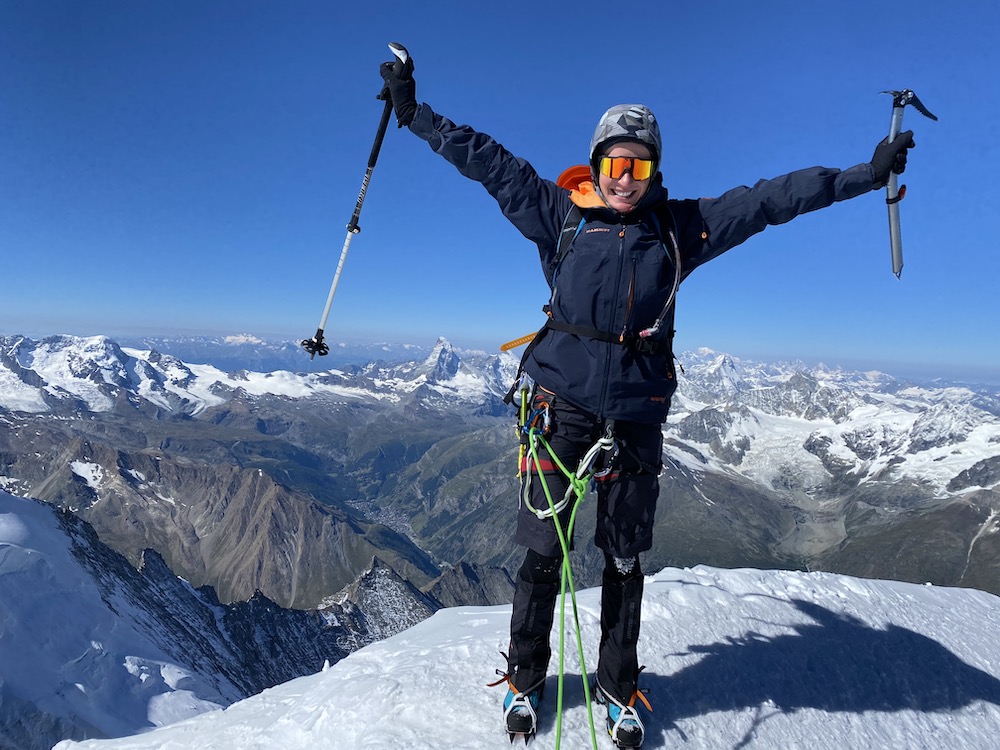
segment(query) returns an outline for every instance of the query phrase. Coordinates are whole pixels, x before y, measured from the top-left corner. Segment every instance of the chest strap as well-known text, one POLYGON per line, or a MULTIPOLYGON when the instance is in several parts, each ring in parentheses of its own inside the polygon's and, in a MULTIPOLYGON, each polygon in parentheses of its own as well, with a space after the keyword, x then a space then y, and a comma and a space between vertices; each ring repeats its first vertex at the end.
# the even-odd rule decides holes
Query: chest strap
POLYGON ((524 365, 534 348, 538 345, 549 330, 561 331, 575 336, 590 338, 609 343, 616 343, 640 353, 664 356, 671 356, 670 348, 665 342, 639 337, 634 335, 628 336, 618 335, 584 326, 577 326, 560 322, 548 317, 543 326, 528 344, 521 358, 513 384, 504 398, 504 402, 509 404, 513 403, 514 394, 518 387, 523 371, 524 365))
POLYGON ((640 337, 636 335, 615 334, 584 326, 574 325, 558 321, 550 317, 545 321, 545 327, 550 329, 567 333, 580 337, 585 337, 608 343, 616 343, 640 353, 657 355, 667 353, 668 349, 664 342, 640 337))

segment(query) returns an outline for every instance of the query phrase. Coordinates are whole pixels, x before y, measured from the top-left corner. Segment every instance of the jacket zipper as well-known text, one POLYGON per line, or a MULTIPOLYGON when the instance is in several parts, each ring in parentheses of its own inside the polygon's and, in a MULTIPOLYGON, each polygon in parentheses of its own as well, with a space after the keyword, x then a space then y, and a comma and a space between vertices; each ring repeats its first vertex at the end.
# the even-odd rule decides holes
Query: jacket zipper
POLYGON ((626 307, 623 326, 619 338, 619 343, 624 344, 626 340, 626 337, 630 335, 630 324, 633 310, 636 274, 638 259, 633 256, 626 303, 626 307))
MULTIPOLYGON (((617 308, 625 256, 624 250, 625 246, 624 242, 626 227, 623 222, 618 236, 620 240, 619 245, 617 272, 613 298, 610 313, 611 317, 608 326, 603 330, 610 331, 614 330, 614 313, 617 308)), ((606 406, 611 371, 612 359, 611 352, 615 344, 607 342, 604 348, 605 360, 604 376, 601 391, 597 416, 603 419, 606 406)))

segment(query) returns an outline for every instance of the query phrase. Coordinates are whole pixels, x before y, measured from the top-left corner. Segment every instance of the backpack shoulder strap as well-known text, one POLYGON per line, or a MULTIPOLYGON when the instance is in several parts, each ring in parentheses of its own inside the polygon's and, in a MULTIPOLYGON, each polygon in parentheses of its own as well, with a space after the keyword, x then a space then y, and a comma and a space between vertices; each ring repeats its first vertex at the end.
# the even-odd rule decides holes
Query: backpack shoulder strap
MULTIPOLYGON (((547 278, 550 285, 554 290, 555 275, 559 265, 586 222, 586 212, 573 202, 564 221, 559 237, 556 253, 548 269, 547 278)), ((513 395, 523 372, 524 364, 534 348, 541 340, 550 326, 551 320, 548 303, 542 307, 547 316, 546 322, 539 330, 530 341, 522 355, 515 378, 514 383, 504 399, 505 403, 512 403, 513 395)))
POLYGON ((660 331, 665 322, 669 322, 669 329, 666 334, 672 339, 674 333, 672 329, 673 319, 672 309, 676 301, 676 297, 680 283, 683 277, 682 268, 682 259, 679 245, 676 234, 676 223, 668 203, 664 201, 655 206, 653 212, 653 218, 667 255, 672 257, 674 268, 674 277, 672 287, 667 299, 658 317, 651 327, 642 330, 639 335, 642 339, 652 336, 660 331))
POLYGON ((586 220, 586 216, 583 210, 575 204, 572 204, 570 209, 567 214, 560 235, 556 254, 553 263, 553 270, 562 260, 569 248, 580 232, 586 220))
POLYGON ((557 242, 556 251, 549 263, 543 265, 543 270, 550 288, 554 288, 555 278, 558 268, 573 242, 581 230, 586 220, 586 211, 573 203, 564 220, 557 242))
POLYGON ((665 244, 669 244, 671 239, 669 234, 673 231, 676 235, 676 223, 672 212, 667 201, 664 200, 653 207, 652 215, 656 224, 658 233, 661 239, 665 244))

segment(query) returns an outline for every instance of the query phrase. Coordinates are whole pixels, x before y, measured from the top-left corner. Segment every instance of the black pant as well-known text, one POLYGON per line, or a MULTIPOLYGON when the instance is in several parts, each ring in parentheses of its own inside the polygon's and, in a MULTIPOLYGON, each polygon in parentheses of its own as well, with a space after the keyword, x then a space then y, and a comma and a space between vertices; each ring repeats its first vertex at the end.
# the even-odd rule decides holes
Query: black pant
MULTIPOLYGON (((597 484, 597 517, 595 543, 605 554, 606 564, 602 579, 601 634, 598 679, 603 689, 623 703, 634 695, 639 670, 636 649, 639 633, 643 579, 637 555, 652 546, 652 528, 658 494, 658 475, 661 464, 662 434, 660 425, 618 422, 612 426, 617 445, 617 455, 605 454, 594 468, 606 473, 597 484)), ((543 682, 550 657, 549 639, 560 582, 562 551, 552 518, 539 518, 521 503, 515 540, 529 549, 518 574, 513 605, 509 670, 516 689, 527 692, 543 682)), ((568 470, 575 471, 580 460, 605 431, 606 423, 550 394, 541 393, 535 399, 536 404, 547 398, 552 419, 546 441, 568 470)), ((544 479, 555 502, 562 498, 569 481, 560 470, 551 465, 551 457, 541 446, 538 451, 544 479)), ((525 476, 530 504, 535 509, 549 508, 538 474, 525 476)), ((572 503, 558 515, 565 531, 572 508, 572 503)))

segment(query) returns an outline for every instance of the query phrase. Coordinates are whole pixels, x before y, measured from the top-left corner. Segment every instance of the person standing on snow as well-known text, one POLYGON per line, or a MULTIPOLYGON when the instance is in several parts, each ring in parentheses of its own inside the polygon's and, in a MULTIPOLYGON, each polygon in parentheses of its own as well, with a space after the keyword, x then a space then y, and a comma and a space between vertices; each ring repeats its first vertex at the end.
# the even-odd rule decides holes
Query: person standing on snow
MULTIPOLYGON (((590 143, 589 164, 581 181, 554 183, 539 176, 528 162, 511 154, 490 136, 453 122, 416 101, 412 57, 402 67, 387 61, 379 70, 386 84, 378 98, 391 99, 399 127, 406 126, 467 177, 479 182, 496 199, 505 217, 538 248, 543 270, 552 292, 546 324, 527 350, 521 366, 534 382, 534 403, 548 409, 547 447, 564 466, 575 467, 603 436, 612 437, 617 450, 609 454, 597 483, 597 520, 595 543, 606 557, 601 589, 601 638, 594 696, 608 707, 607 729, 619 747, 641 747, 644 728, 635 707, 640 669, 637 654, 643 581, 639 554, 650 549, 662 462, 662 430, 677 383, 673 363, 673 301, 677 283, 698 267, 768 227, 886 185, 891 171, 902 172, 912 140, 912 130, 878 144, 871 161, 843 170, 815 167, 728 191, 720 197, 685 200, 668 198, 661 171, 663 152, 658 120, 645 105, 615 105, 601 117, 590 143), (576 232, 567 250, 559 247, 563 230, 576 232), (566 222, 573 208, 583 223, 566 222)), ((550 638, 563 554, 552 519, 532 512, 548 503, 530 467, 525 473, 514 541, 527 549, 514 594, 504 716, 508 733, 532 735, 550 656, 550 638)), ((569 482, 546 452, 537 466, 553 497, 561 497, 569 482)), ((565 528, 571 507, 557 513, 565 528)))

